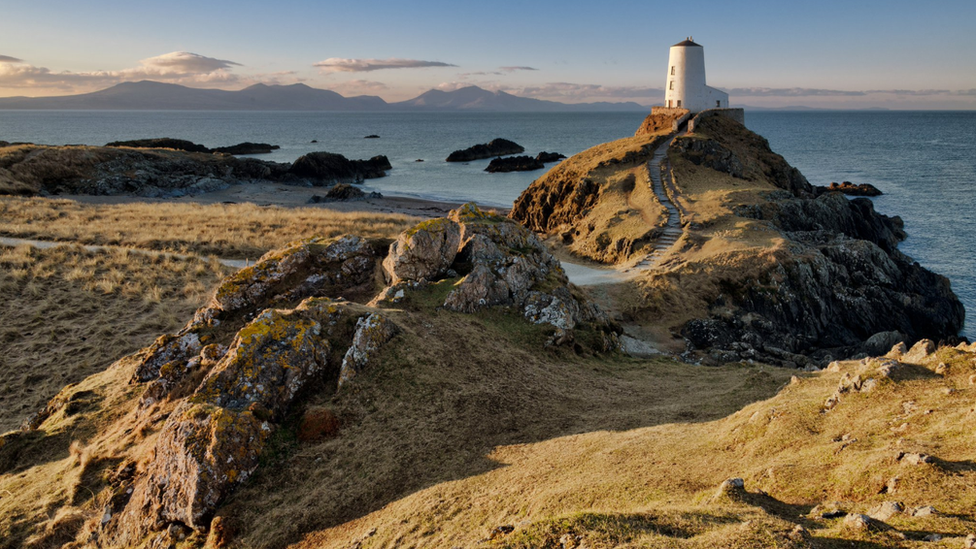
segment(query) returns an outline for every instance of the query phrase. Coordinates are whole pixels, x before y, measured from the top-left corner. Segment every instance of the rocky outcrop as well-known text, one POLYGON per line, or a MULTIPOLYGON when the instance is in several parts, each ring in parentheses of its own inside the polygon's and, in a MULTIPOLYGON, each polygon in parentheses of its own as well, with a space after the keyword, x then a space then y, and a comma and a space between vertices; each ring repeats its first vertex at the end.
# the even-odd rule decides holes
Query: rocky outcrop
POLYGON ((531 171, 544 168, 544 163, 538 159, 528 156, 513 156, 515 157, 496 158, 491 161, 484 171, 491 173, 519 171, 531 171))
MULTIPOLYGON (((114 514, 106 526, 109 539, 116 545, 134 545, 147 534, 165 529, 174 524, 205 531, 218 504, 256 469, 269 437, 306 385, 330 371, 338 372, 346 348, 359 350, 365 337, 352 335, 360 330, 360 320, 370 318, 358 307, 324 298, 307 298, 292 310, 266 309, 240 329, 221 358, 208 369, 197 386, 168 417, 157 438, 147 468, 133 482, 129 499, 118 513, 114 514)), ((365 350, 374 352, 396 333, 386 324, 391 336, 375 341, 365 350)), ((200 368, 206 361, 189 359, 186 369, 200 368)))
POLYGON ((548 163, 557 162, 566 158, 566 156, 560 153, 552 152, 542 151, 534 158, 538 161, 544 163, 548 163))
POLYGON ((770 151, 765 141, 732 122, 715 117, 697 127, 705 135, 676 140, 671 153, 705 167, 743 178, 762 178, 785 190, 765 194, 765 200, 735 207, 736 215, 764 222, 760 225, 777 230, 790 245, 773 253, 759 269, 746 277, 730 273, 719 283, 724 289, 709 306, 709 317, 690 320, 681 330, 694 349, 712 349, 711 355, 722 360, 754 358, 785 365, 801 364, 810 356, 822 364, 835 357, 846 357, 872 350, 892 339, 878 334, 896 332, 909 342, 924 338, 952 341, 962 326, 965 312, 946 279, 919 266, 896 248, 906 236, 901 219, 877 214, 870 199, 847 199, 839 193, 817 194, 795 170, 770 151))
POLYGON ((213 151, 205 146, 186 140, 170 138, 149 138, 145 139, 109 142, 104 146, 109 147, 121 147, 147 149, 169 149, 190 152, 209 153, 213 151))
POLYGON ((375 156, 367 160, 350 160, 341 155, 327 152, 314 152, 299 157, 290 168, 290 173, 300 178, 310 179, 314 185, 319 186, 329 181, 339 182, 345 180, 361 181, 367 179, 382 177, 386 175, 385 170, 393 169, 386 156, 375 156))
POLYGON ((848 181, 845 181, 839 184, 833 181, 828 187, 816 187, 817 192, 821 193, 828 192, 839 192, 849 196, 873 197, 883 195, 882 191, 870 184, 865 183, 861 184, 854 184, 848 181))
POLYGON ((215 148, 210 152, 237 155, 268 154, 275 150, 279 150, 281 146, 264 143, 243 142, 235 145, 215 148))
POLYGON ((369 198, 382 198, 382 194, 377 192, 366 193, 357 187, 349 184, 341 183, 329 189, 325 196, 313 195, 308 202, 311 203, 334 202, 339 201, 360 201, 369 198))
POLYGON ((681 156, 693 162, 746 180, 767 182, 798 197, 811 197, 816 194, 814 189, 797 169, 789 165, 782 156, 772 151, 767 140, 761 136, 746 129, 742 124, 713 111, 705 111, 697 116, 694 134, 676 139, 669 155, 681 156), (700 141, 699 145, 691 142, 700 141))
POLYGON ((12 194, 50 194, 130 195, 161 198, 208 192, 229 186, 259 180, 315 186, 330 186, 343 181, 354 181, 383 176, 391 167, 386 157, 380 156, 367 160, 350 160, 328 153, 312 153, 301 158, 294 165, 223 155, 156 148, 107 147, 19 145, 5 148, 0 158, 0 192, 12 194))
POLYGON ((469 162, 475 160, 522 153, 525 149, 516 143, 502 138, 497 138, 486 144, 478 144, 468 148, 452 152, 446 159, 447 162, 469 162))
POLYGON ((398 293, 412 285, 425 283, 445 277, 459 278, 444 300, 443 307, 454 311, 470 313, 492 306, 515 306, 530 322, 550 325, 563 332, 584 324, 596 325, 606 336, 606 348, 617 348, 616 330, 601 311, 573 291, 562 268, 538 237, 520 225, 504 218, 483 212, 473 204, 466 204, 462 208, 452 211, 448 218, 425 222, 404 234, 392 245, 384 266, 393 284, 385 293, 387 299, 395 300, 398 293))
POLYGON ((399 333, 397 325, 380 313, 374 313, 357 321, 355 334, 352 344, 344 356, 340 370, 338 384, 340 388, 349 382, 360 372, 366 369, 380 348, 399 333))
POLYGON ((671 150, 696 164, 739 178, 744 178, 744 167, 738 157, 730 150, 717 141, 691 138, 679 137, 673 141, 671 150))
POLYGON ((453 219, 439 218, 424 222, 401 234, 390 247, 389 253, 382 263, 391 286, 406 280, 424 282, 438 279, 444 276, 453 263, 457 254, 461 236, 459 225, 453 219))
POLYGON ((152 138, 146 139, 123 141, 117 141, 106 144, 106 147, 120 147, 144 149, 170 149, 188 152, 211 153, 220 153, 234 155, 261 154, 269 153, 280 148, 279 146, 263 143, 244 142, 230 146, 211 148, 185 140, 169 138, 152 138))
POLYGON ((867 340, 880 332, 899 331, 911 342, 924 337, 949 340, 962 326, 964 311, 946 279, 911 263, 893 258, 871 242, 836 236, 826 241, 808 241, 799 247, 800 254, 776 253, 755 279, 726 279, 720 283, 727 289, 709 307, 710 317, 691 320, 680 330, 693 348, 708 350, 713 357, 723 361, 754 359, 785 365, 801 365, 807 362, 803 355, 811 357, 822 365, 834 358, 849 357, 865 351, 867 340))
POLYGON ((666 134, 672 131, 674 123, 683 117, 690 115, 690 111, 683 109, 663 109, 653 108, 651 114, 646 117, 636 132, 634 136, 646 136, 660 134, 666 134))

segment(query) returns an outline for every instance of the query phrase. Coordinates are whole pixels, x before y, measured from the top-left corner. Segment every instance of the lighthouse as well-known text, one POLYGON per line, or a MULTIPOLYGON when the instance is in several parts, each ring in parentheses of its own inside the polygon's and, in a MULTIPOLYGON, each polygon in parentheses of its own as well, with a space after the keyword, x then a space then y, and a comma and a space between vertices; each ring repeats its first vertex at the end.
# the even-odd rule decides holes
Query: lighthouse
POLYGON ((729 105, 729 97, 727 93, 706 85, 704 56, 703 47, 689 38, 670 47, 665 100, 667 108, 679 108, 686 109, 694 113, 710 109, 727 109, 729 105))

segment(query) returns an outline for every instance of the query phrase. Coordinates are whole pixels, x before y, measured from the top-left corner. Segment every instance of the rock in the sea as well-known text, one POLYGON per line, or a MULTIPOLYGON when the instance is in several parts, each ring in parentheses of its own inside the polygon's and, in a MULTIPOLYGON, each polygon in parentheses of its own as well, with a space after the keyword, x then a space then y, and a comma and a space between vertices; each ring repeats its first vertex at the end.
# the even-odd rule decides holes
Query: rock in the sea
POLYGON ((392 168, 387 157, 382 155, 373 157, 368 160, 350 160, 339 154, 324 152, 314 152, 299 157, 290 168, 290 173, 297 177, 308 179, 313 185, 320 186, 330 182, 353 181, 361 181, 367 179, 382 177, 386 175, 386 171, 392 168))
POLYGON ((447 162, 467 162, 475 160, 507 155, 518 154, 524 152, 524 148, 516 143, 502 138, 497 138, 486 144, 478 144, 468 148, 452 152, 446 159, 447 162))
POLYGON ((366 139, 376 139, 380 138, 380 136, 375 134, 371 134, 364 137, 366 139))
POLYGON ((213 152, 208 147, 186 140, 170 138, 150 138, 144 139, 111 142, 106 144, 106 147, 150 148, 156 148, 171 149, 189 152, 195 152, 208 153, 213 152))
POLYGON ((839 184, 833 181, 828 187, 817 187, 818 192, 839 192, 851 196, 872 197, 879 196, 883 194, 878 188, 870 184, 854 184, 848 181, 845 181, 839 184))
POLYGON ((556 162, 566 158, 565 156, 559 153, 554 152, 550 152, 542 151, 535 157, 537 161, 544 163, 556 162))
POLYGON ((544 168, 543 162, 535 158, 528 156, 513 156, 515 157, 494 158, 484 170, 490 173, 520 171, 530 171, 544 168))
POLYGON ((243 142, 238 144, 230 146, 213 148, 211 152, 238 155, 263 154, 270 153, 281 148, 277 145, 273 145, 264 143, 243 142))

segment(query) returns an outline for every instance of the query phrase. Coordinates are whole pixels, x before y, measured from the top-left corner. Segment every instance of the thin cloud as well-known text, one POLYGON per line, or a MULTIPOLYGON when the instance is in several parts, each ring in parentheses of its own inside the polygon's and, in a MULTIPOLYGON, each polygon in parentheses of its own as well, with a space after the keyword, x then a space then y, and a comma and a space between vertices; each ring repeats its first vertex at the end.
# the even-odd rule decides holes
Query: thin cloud
POLYGON ((607 86, 591 84, 582 84, 562 82, 550 83, 537 86, 527 86, 519 87, 506 85, 495 82, 481 82, 473 83, 465 81, 453 81, 440 83, 434 88, 443 91, 453 91, 474 85, 486 90, 494 92, 503 92, 518 96, 572 103, 602 101, 618 101, 622 100, 641 101, 650 101, 664 97, 664 90, 657 88, 653 88, 633 86, 607 86))
POLYGON ((891 95, 903 97, 961 96, 976 96, 976 90, 958 90, 932 89, 915 90, 899 89, 847 90, 840 90, 809 88, 773 88, 755 87, 753 88, 721 88, 732 96, 745 97, 862 97, 870 95, 891 95))
POLYGON ((23 60, 13 57, 4 55, 0 55, 0 63, 21 63, 24 61, 23 60))
POLYGON ((603 99, 654 99, 664 97, 663 89, 637 86, 609 86, 590 84, 583 84, 564 82, 555 82, 536 86, 529 86, 521 88, 513 88, 511 92, 519 95, 543 99, 577 101, 589 101, 603 99))
POLYGON ((366 72, 388 69, 443 67, 455 67, 458 65, 435 61, 416 60, 395 58, 383 59, 354 59, 330 58, 312 65, 328 72, 366 72))
MULTIPOLYGON (((241 66, 240 64, 232 61, 218 59, 183 51, 179 51, 141 60, 142 69, 148 72, 157 71, 161 74, 204 74, 229 69, 234 66, 241 66)), ((132 71, 140 71, 139 67, 132 71)))
MULTIPOLYGON (((476 85, 469 82, 459 82, 455 81, 453 82, 442 82, 433 88, 437 90, 449 92, 469 87, 476 85)), ((496 86, 485 84, 478 84, 478 86, 489 91, 499 91, 496 86)))
POLYGON ((505 67, 499 67, 499 70, 506 72, 525 71, 538 71, 539 69, 531 67, 525 66, 507 66, 505 67))
POLYGON ((229 70, 233 67, 242 65, 232 61, 209 57, 189 52, 178 51, 141 60, 139 66, 115 71, 74 72, 70 71, 55 72, 45 67, 37 67, 21 61, 5 61, 0 64, 0 88, 25 88, 52 89, 62 91, 72 91, 110 86, 121 82, 147 79, 182 84, 226 85, 239 83, 243 79, 229 70))
POLYGON ((817 96, 821 97, 832 96, 863 96, 867 93, 863 91, 835 90, 810 88, 775 88, 754 87, 750 88, 721 88, 731 96, 762 97, 802 97, 817 96))

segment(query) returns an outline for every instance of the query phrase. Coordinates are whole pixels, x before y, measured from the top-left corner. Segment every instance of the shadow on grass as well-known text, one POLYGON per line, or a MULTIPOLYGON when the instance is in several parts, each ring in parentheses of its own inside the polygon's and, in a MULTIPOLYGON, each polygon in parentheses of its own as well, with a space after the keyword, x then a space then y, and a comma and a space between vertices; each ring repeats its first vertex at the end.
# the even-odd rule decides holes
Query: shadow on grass
POLYGON ((18 472, 45 463, 61 460, 68 457, 71 438, 68 433, 61 431, 55 434, 51 435, 43 431, 12 431, 0 436, 0 475, 18 472))

